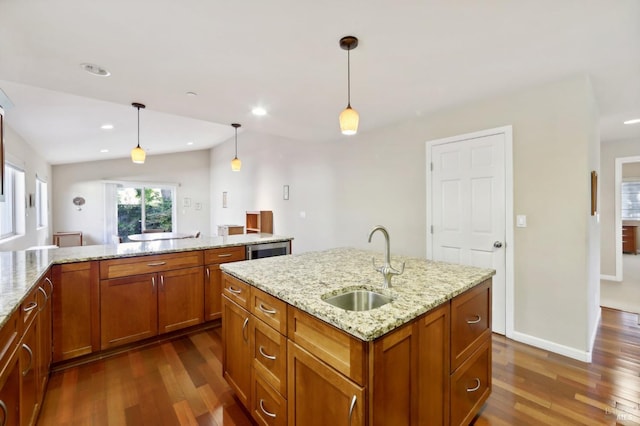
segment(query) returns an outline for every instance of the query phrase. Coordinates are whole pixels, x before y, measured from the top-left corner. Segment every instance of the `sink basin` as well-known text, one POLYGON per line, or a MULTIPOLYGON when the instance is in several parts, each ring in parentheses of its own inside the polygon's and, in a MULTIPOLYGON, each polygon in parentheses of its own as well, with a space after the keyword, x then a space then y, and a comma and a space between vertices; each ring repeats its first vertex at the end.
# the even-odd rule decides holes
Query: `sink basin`
POLYGON ((391 297, 373 291, 362 289, 357 290, 353 290, 334 296, 324 299, 324 301, 336 307, 347 310, 354 311, 365 311, 378 308, 392 301, 391 297))

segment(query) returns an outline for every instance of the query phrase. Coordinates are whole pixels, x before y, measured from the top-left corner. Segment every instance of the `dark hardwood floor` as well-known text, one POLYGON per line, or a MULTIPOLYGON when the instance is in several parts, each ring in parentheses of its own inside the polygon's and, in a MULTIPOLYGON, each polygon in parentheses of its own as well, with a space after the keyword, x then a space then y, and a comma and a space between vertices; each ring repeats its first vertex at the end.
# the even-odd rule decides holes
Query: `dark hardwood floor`
MULTIPOLYGON (((219 329, 213 329, 132 351, 89 364, 70 368, 52 375, 38 425, 252 425, 248 413, 241 408, 221 375, 221 345, 219 329)), ((493 393, 475 421, 476 425, 640 425, 640 327, 637 315, 604 309, 595 345, 592 364, 587 364, 512 341, 497 335, 493 335, 493 393)))

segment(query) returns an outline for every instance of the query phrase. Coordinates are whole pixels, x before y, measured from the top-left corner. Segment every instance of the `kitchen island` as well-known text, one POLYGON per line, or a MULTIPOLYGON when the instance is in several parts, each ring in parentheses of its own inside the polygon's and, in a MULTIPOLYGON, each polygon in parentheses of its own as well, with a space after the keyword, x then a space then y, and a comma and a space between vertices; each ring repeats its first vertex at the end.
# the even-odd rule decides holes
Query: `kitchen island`
POLYGON ((225 377, 240 400, 260 424, 358 424, 377 425, 468 424, 491 392, 491 280, 494 270, 435 262, 417 258, 393 257, 392 263, 406 262, 404 273, 394 277, 390 289, 381 290, 382 276, 374 270, 371 259, 375 256, 379 265, 382 255, 364 250, 341 248, 321 252, 221 265, 223 272, 223 365, 225 377), (324 299, 355 289, 373 290, 391 298, 391 302, 378 308, 365 311, 350 311, 330 305, 324 299))

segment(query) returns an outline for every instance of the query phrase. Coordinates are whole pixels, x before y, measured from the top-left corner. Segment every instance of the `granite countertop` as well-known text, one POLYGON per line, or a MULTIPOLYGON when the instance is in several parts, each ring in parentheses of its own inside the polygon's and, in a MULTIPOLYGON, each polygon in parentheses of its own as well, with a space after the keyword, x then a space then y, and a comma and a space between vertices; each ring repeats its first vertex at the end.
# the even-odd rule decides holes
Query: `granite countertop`
POLYGON ((77 262, 168 253, 216 248, 248 245, 293 240, 289 237, 267 234, 242 234, 220 237, 206 237, 126 243, 114 245, 96 245, 22 251, 0 252, 0 327, 4 326, 6 321, 41 277, 45 274, 51 265, 77 262))
POLYGON ((222 270, 364 341, 371 341, 408 322, 494 275, 495 270, 432 261, 421 258, 392 256, 391 265, 399 269, 401 262, 406 262, 404 274, 392 277, 392 289, 382 290, 383 276, 372 266, 372 257, 376 257, 376 265, 382 265, 384 256, 380 253, 350 248, 339 248, 324 251, 230 263, 221 265, 222 270), (349 289, 363 288, 389 295, 393 298, 392 302, 372 310, 359 312, 347 311, 328 304, 323 299, 349 289))

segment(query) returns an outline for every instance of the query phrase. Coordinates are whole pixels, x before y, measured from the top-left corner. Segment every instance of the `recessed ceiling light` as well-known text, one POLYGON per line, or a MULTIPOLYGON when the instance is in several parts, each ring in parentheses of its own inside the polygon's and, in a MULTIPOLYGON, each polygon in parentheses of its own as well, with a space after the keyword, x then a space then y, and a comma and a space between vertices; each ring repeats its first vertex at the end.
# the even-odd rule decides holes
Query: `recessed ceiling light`
POLYGON ((186 145, 190 145, 189 146, 194 144, 194 142, 190 141, 186 143, 188 144, 186 145))
POLYGON ((100 152, 103 153, 107 153, 110 151, 107 149, 101 149, 100 152))
POLYGON ((106 130, 111 130, 115 127, 111 124, 107 123, 101 126, 101 129, 106 130))
POLYGON ((83 70, 93 75, 104 77, 110 76, 111 74, 109 71, 102 67, 101 66, 89 63, 82 63, 80 65, 83 70))
POLYGON ((254 107, 252 110, 252 114, 256 116, 263 116, 267 114, 267 112, 264 108, 260 107, 254 107))
POLYGON ((633 119, 625 121, 624 124, 636 124, 640 123, 640 118, 635 118, 637 119, 633 119))
POLYGON ((195 92, 190 91, 185 93, 187 94, 185 95, 189 96, 194 97, 192 96, 196 96, 199 95, 195 92))

